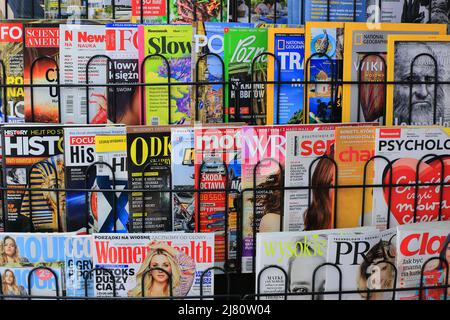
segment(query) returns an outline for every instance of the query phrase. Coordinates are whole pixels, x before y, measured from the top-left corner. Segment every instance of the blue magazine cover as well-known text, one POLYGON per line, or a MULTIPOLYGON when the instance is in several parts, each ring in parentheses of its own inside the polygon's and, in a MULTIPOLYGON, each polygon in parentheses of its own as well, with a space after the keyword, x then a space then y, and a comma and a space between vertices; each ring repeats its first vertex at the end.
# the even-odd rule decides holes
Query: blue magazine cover
POLYGON ((93 272, 90 271, 93 269, 92 253, 91 248, 92 237, 88 235, 81 235, 68 238, 66 254, 65 267, 66 295, 69 296, 86 296, 86 283, 87 285, 87 295, 92 296, 94 291, 93 284, 93 272))

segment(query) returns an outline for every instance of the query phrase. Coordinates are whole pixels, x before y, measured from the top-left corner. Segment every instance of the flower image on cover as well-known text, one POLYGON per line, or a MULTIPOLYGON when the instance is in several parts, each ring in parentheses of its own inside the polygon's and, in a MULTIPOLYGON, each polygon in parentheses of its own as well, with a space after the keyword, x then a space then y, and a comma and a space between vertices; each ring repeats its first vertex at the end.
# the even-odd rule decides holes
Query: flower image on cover
MULTIPOLYGON (((253 24, 233 23, 197 22, 194 25, 192 61, 192 77, 193 81, 219 82, 224 81, 225 77, 223 64, 224 58, 224 28, 229 27, 251 27, 253 24), (196 80, 196 67, 200 78, 196 80)), ((195 117, 203 123, 222 123, 224 119, 223 98, 225 87, 223 84, 208 84, 195 87, 191 96, 192 100, 192 106, 196 108, 195 112, 200 114, 195 117)))
MULTIPOLYGON (((308 50, 305 55, 309 61, 305 67, 308 73, 308 80, 312 81, 323 82, 338 81, 342 79, 343 48, 344 32, 343 24, 323 22, 325 25, 317 23, 311 23, 307 26, 308 40, 310 41, 307 45, 308 50)), ((306 102, 308 106, 309 113, 307 118, 309 123, 320 123, 341 122, 342 110, 342 86, 337 85, 314 83, 307 86, 308 89, 306 102)))
POLYGON ((90 272, 93 268, 92 251, 91 246, 92 240, 92 236, 88 235, 78 235, 69 237, 67 241, 65 265, 65 280, 66 296, 86 296, 86 289, 85 285, 87 282, 87 296, 93 296, 93 277, 94 271, 90 272))
MULTIPOLYGON (((142 233, 140 234, 97 234, 93 236, 93 254, 94 268, 114 269, 114 282, 107 272, 95 272, 94 279, 94 291, 96 297, 112 297, 114 288, 117 297, 162 297, 171 295, 176 296, 198 296, 200 292, 200 277, 206 270, 214 265, 214 234, 178 233, 142 233)), ((211 269, 203 276, 203 295, 214 295, 214 273, 211 269)))
MULTIPOLYGON (((117 127, 107 127, 96 126, 92 127, 72 127, 64 128, 64 153, 66 184, 67 189, 92 189, 96 184, 96 177, 97 165, 93 165, 96 160, 96 156, 95 139, 96 135, 114 135, 123 133, 123 128, 117 127), (86 172, 90 166, 89 172, 86 172)), ((93 192, 87 194, 87 202, 86 199, 86 192, 68 191, 66 193, 67 231, 73 231, 79 234, 87 233, 89 228, 89 233, 98 232, 97 205, 97 193, 93 192)))
MULTIPOLYGON (((130 189, 161 190, 169 190, 171 185, 171 135, 170 126, 131 126, 127 128, 128 178, 130 185, 130 189)), ((129 232, 155 232, 172 231, 172 221, 171 192, 133 192, 129 194, 129 208, 130 212, 129 227, 129 232)))
POLYGON ((400 128, 380 128, 376 129, 375 155, 380 156, 390 161, 390 165, 384 160, 376 160, 374 184, 385 186, 373 188, 373 219, 372 224, 381 230, 388 227, 417 222, 425 222, 450 219, 450 205, 448 201, 450 194, 450 189, 449 185, 423 186, 415 187, 415 183, 421 184, 428 183, 444 183, 449 180, 450 172, 450 132, 447 128, 429 127, 404 127, 400 128), (405 186, 389 187, 390 183, 399 185, 404 184, 409 184, 412 186, 405 186))
POLYGON ((268 55, 260 55, 267 51, 268 39, 268 30, 265 28, 225 28, 224 33, 224 57, 226 81, 232 82, 226 92, 226 109, 228 118, 228 122, 245 122, 255 124, 265 124, 267 108, 266 103, 266 87, 264 83, 251 84, 252 81, 260 82, 267 81, 267 67, 268 55))
POLYGON ((65 179, 63 149, 63 127, 56 125, 48 125, 44 128, 39 125, 4 125, 4 153, 3 162, 8 190, 6 194, 7 208, 5 225, 7 230, 16 232, 23 231, 66 231, 65 205, 66 201, 65 191, 53 191, 49 189, 63 189, 65 185, 65 179), (22 190, 25 188, 35 188, 39 190, 22 190))
POLYGON ((171 127, 171 147, 172 145, 171 162, 172 188, 174 190, 172 203, 173 221, 173 231, 193 232, 195 228, 194 215, 195 214, 194 207, 194 181, 195 177, 194 170, 194 128, 178 127, 171 127))
MULTIPOLYGON (((342 276, 341 280, 337 268, 328 266, 324 268, 326 272, 325 292, 332 292, 339 291, 339 284, 340 280, 342 284, 342 291, 365 291, 367 292, 350 293, 342 294, 342 300, 391 300, 393 295, 393 291, 377 292, 370 292, 370 290, 380 289, 393 289, 395 285, 396 234, 396 228, 380 231, 366 231, 359 234, 348 235, 344 234, 340 235, 330 235, 328 238, 328 249, 326 262, 336 265, 340 269, 342 276)), ((325 300, 337 300, 339 297, 335 294, 327 294, 323 296, 325 300)))
POLYGON ((141 8, 143 8, 143 22, 147 23, 164 24, 169 24, 192 23, 198 21, 206 21, 217 22, 226 21, 227 11, 227 0, 204 0, 200 1, 190 0, 173 0, 169 1, 165 0, 155 0, 146 2, 139 0, 132 0, 132 17, 133 21, 141 21, 141 8), (167 4, 169 4, 169 8, 167 8, 167 4))
MULTIPOLYGON (((23 23, 19 22, 10 23, 8 22, 1 22, 0 27, 3 30, 0 36, 0 60, 4 63, 6 78, 6 84, 12 84, 19 85, 24 83, 24 66, 23 61, 24 57, 23 52, 24 48, 23 39, 23 23)), ((6 100, 2 90, 0 117, 1 122, 20 123, 24 123, 24 88, 18 87, 10 87, 6 89, 6 100)))
POLYGON ((271 81, 277 81, 294 82, 279 85, 275 84, 268 85, 267 114, 267 124, 289 124, 302 123, 304 119, 304 84, 294 84, 304 80, 305 45, 305 38, 304 33, 292 28, 274 28, 269 30, 269 51, 274 53, 278 61, 277 63, 273 57, 269 57, 268 79, 271 81), (277 96, 279 93, 279 106, 277 103, 277 96), (281 77, 278 80, 278 71, 281 77))
MULTIPOLYGON (((441 221, 439 222, 426 222, 397 226, 397 258, 396 265, 398 272, 397 288, 418 288, 420 285, 422 269, 423 275, 422 283, 423 287, 446 286, 449 280, 444 278, 448 275, 448 267, 450 264, 450 221, 441 221)), ((399 291, 396 294, 396 298, 400 300, 441 300, 448 299, 450 295, 447 288, 434 289, 429 288, 421 290, 399 291)))
MULTIPOLYGON (((129 159, 127 155, 126 128, 122 127, 122 133, 113 135, 96 135, 95 140, 96 157, 97 167, 95 184, 91 189, 111 189, 120 190, 128 188, 128 176, 127 163, 129 159)), ((94 209, 96 201, 98 225, 98 232, 102 233, 115 232, 128 232, 129 228, 129 196, 128 192, 93 192, 90 196, 90 201, 94 202, 94 209)))
MULTIPOLYGON (((31 77, 34 84, 57 84, 58 79, 59 43, 59 22, 53 23, 24 24, 24 84, 31 84, 31 77)), ((60 123, 59 108, 58 101, 59 95, 58 88, 54 87, 49 87, 31 88, 25 88, 25 121, 30 122, 53 123, 60 123)))
MULTIPOLYGON (((138 42, 138 24, 126 24, 114 23, 106 25, 106 52, 113 62, 112 66, 108 63, 108 81, 115 83, 139 83, 138 42)), ((141 112, 138 86, 125 86, 123 87, 109 88, 108 95, 108 122, 130 125, 136 125, 141 124, 141 112)))
POLYGON ((416 84, 397 84, 393 85, 393 93, 390 97, 392 101, 393 108, 393 125, 433 125, 450 126, 450 109, 449 111, 450 98, 446 91, 450 89, 449 85, 440 84, 434 85, 433 82, 448 82, 450 79, 450 36, 443 41, 409 41, 405 42, 399 41, 395 42, 393 56, 394 81, 409 82, 430 82, 430 85, 416 84), (412 74, 411 71, 411 64, 414 64, 412 74))
MULTIPOLYGON (((106 42, 105 25, 73 25, 62 24, 60 27, 60 55, 59 59, 60 73, 60 82, 67 84, 85 84, 88 79, 90 83, 107 84, 107 71, 105 73, 106 59, 101 57, 94 58, 95 55, 105 55, 106 42), (88 75, 89 79, 86 78, 86 71, 87 67, 89 72, 88 75), (94 59, 90 62, 88 68, 88 63, 92 57, 94 59)), ((86 97, 86 87, 66 87, 60 89, 61 101, 61 123, 83 123, 102 124, 107 122, 107 87, 89 87, 89 98, 86 97), (89 105, 89 119, 87 119, 87 108, 89 105)))
MULTIPOLYGON (((192 25, 167 25, 139 26, 139 27, 139 63, 146 73, 140 75, 141 83, 182 83, 191 81, 192 25), (161 55, 167 59, 168 64, 158 55, 161 55), (152 55, 154 55, 150 58, 145 58, 152 55)), ((193 113, 190 101, 190 93, 191 89, 189 85, 176 85, 170 86, 170 100, 169 97, 169 86, 161 85, 148 85, 142 90, 144 95, 143 99, 145 114, 145 123, 150 125, 173 124, 189 124, 193 119, 193 113), (170 114, 170 124, 169 121, 169 112, 170 114)))
POLYGON ((216 266, 231 268, 236 268, 237 234, 238 213, 237 204, 241 187, 241 127, 223 127, 215 128, 194 128, 195 142, 195 189, 203 191, 194 194, 195 228, 197 232, 215 232, 215 258, 216 266), (212 189, 224 191, 207 191, 212 189))

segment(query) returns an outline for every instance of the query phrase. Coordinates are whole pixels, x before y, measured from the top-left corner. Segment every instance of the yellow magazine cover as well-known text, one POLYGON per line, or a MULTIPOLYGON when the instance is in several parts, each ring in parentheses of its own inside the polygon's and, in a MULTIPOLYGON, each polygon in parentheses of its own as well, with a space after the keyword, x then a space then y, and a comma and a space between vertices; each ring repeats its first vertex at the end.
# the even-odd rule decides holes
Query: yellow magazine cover
POLYGON ((426 34, 445 35, 447 26, 443 24, 372 23, 346 23, 344 35, 344 68, 343 81, 364 81, 377 82, 377 84, 367 84, 360 85, 356 84, 344 85, 343 116, 343 122, 385 122, 385 104, 386 86, 382 83, 386 78, 385 69, 389 69, 386 62, 387 42, 388 35, 395 34, 426 34))
POLYGON ((388 39, 387 62, 389 66, 387 73, 388 82, 403 82, 398 84, 391 84, 387 86, 386 109, 386 124, 391 125, 437 125, 450 127, 450 115, 448 111, 450 104, 450 97, 446 92, 450 87, 439 82, 448 82, 450 78, 450 36, 434 35, 389 35, 388 39))
MULTIPOLYGON (((268 52, 275 55, 268 58, 268 81, 279 81, 294 82, 302 81, 304 77, 304 62, 305 36, 303 28, 268 28, 268 52)), ((275 124, 288 124, 301 123, 303 119, 303 89, 304 85, 291 83, 284 84, 268 84, 267 89, 267 116, 266 123, 270 125, 275 124)))
MULTIPOLYGON (((306 22, 305 31, 305 73, 307 81, 331 81, 333 77, 336 81, 342 79, 344 27, 344 22, 306 22)), ((333 89, 329 83, 324 85, 318 84, 308 84, 305 93, 304 103, 307 111, 303 121, 307 123, 337 123, 341 122, 342 108, 342 86, 333 86, 333 89)))

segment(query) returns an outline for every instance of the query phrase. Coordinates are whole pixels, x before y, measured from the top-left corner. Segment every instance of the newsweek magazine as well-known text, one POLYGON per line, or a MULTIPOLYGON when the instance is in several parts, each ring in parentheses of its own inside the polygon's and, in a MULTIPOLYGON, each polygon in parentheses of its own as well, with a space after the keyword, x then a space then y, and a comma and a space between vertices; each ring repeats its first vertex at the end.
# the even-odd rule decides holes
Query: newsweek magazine
POLYGON ((432 127, 401 127, 397 128, 376 128, 376 151, 375 155, 383 157, 391 162, 391 165, 384 160, 376 160, 374 184, 385 186, 373 188, 373 224, 379 229, 415 222, 414 214, 417 222, 426 222, 438 220, 440 212, 442 221, 450 219, 450 206, 447 202, 450 195, 450 186, 444 185, 449 179, 450 171, 448 167, 450 163, 450 139, 449 132, 446 128, 432 127), (417 184, 436 183, 443 185, 427 186, 415 186, 417 178, 417 184), (400 185, 408 184, 404 186, 389 187, 390 184, 400 185), (388 227, 388 214, 390 215, 388 227))
MULTIPOLYGON (((127 189, 129 184, 128 179, 127 163, 129 159, 127 155, 126 132, 126 127, 121 127, 121 133, 117 133, 113 135, 96 135, 95 140, 96 157, 97 167, 95 184, 92 189, 114 189, 118 190, 127 189)), ((129 197, 128 192, 119 191, 117 192, 93 192, 90 200, 97 204, 98 232, 102 233, 115 232, 128 232, 129 228, 129 197)))
MULTIPOLYGON (((357 234, 376 230, 371 227, 364 227, 362 228, 325 230, 297 232, 280 232, 258 233, 256 247, 256 276, 256 293, 265 294, 269 294, 280 293, 280 296, 269 295, 260 297, 260 299, 285 299, 282 295, 285 291, 286 275, 282 272, 285 271, 287 276, 287 294, 316 292, 315 299, 324 299, 320 293, 324 291, 325 280, 325 268, 318 269, 315 281, 316 286, 313 289, 313 273, 320 265, 326 262, 327 256, 327 240, 328 236, 338 234, 357 234)), ((311 300, 311 295, 292 295, 288 296, 288 300, 311 300)))
MULTIPOLYGON (((107 69, 106 59, 101 57, 95 58, 87 65, 90 59, 97 55, 104 55, 106 47, 106 34, 104 25, 72 25, 62 24, 60 27, 60 55, 59 59, 60 73, 60 82, 67 84, 85 84, 88 79, 90 83, 107 84, 107 72, 104 71, 107 69), (88 73, 89 79, 86 78, 86 69, 89 68, 88 73)), ((107 122, 107 91, 106 87, 89 87, 89 98, 87 103, 86 91, 86 87, 65 87, 60 90, 62 123, 83 123, 102 124, 107 122), (87 105, 89 105, 89 119, 87 119, 87 105)))
POLYGON ((93 296, 93 277, 94 271, 92 271, 93 267, 92 252, 92 236, 88 235, 77 235, 75 236, 71 236, 67 238, 65 253, 65 278, 66 296, 86 296, 86 291, 88 296, 93 296), (87 291, 86 290, 86 283, 87 285, 87 291))
MULTIPOLYGON (((397 226, 397 258, 396 265, 398 272, 397 288, 417 288, 421 286, 422 269, 423 273, 422 283, 423 287, 442 286, 447 285, 446 277, 450 263, 449 253, 450 243, 450 221, 439 222, 426 222, 397 226)), ((400 300, 444 300, 446 294, 449 299, 449 293, 447 288, 440 289, 428 289, 409 291, 397 291, 396 298, 400 300)))
MULTIPOLYGON (((113 23, 111 24, 106 24, 106 54, 112 59, 112 65, 108 62, 108 82, 115 83, 139 83, 138 42, 138 25, 125 23, 113 23)), ((125 86, 123 87, 110 87, 108 90, 108 122, 130 125, 137 125, 141 124, 141 113, 139 95, 139 86, 125 86)))
MULTIPOLYGON (((64 127, 64 155, 65 165, 66 187, 69 189, 92 189, 96 184, 96 174, 98 165, 95 165, 96 159, 95 137, 98 135, 110 135, 123 134, 123 128, 117 127, 108 127, 97 125, 96 126, 90 125, 89 127, 85 126, 77 127, 64 127), (87 171, 90 166, 89 173, 87 171)), ((83 234, 88 232, 91 233, 98 232, 97 207, 97 200, 98 196, 96 192, 91 192, 86 195, 86 192, 68 191, 66 194, 66 210, 67 230, 83 234)))
MULTIPOLYGON (((24 57, 23 61, 24 73, 24 84, 31 84, 31 79, 34 84, 57 84, 59 73, 58 69, 59 51, 59 28, 60 20, 46 23, 24 24, 24 57)), ((53 123, 60 123, 59 106, 58 100, 60 88, 54 87, 43 87, 33 88, 29 87, 25 89, 25 121, 30 122, 53 123)))
MULTIPOLYGON (((169 296, 172 287, 173 296, 200 296, 200 280, 202 273, 214 265, 214 233, 152 233, 142 234, 131 233, 129 234, 99 234, 93 235, 93 254, 94 268, 114 269, 114 282, 108 272, 95 272, 94 279, 94 291, 96 297, 112 297, 114 288, 117 297, 144 297, 153 296, 158 297, 169 296)), ((214 272, 211 270, 203 276, 203 295, 212 295, 214 291, 214 272)))
POLYGON ((237 208, 241 186, 241 127, 222 127, 214 128, 203 127, 194 129, 195 143, 195 181, 195 189, 203 191, 194 194, 195 228, 196 232, 215 232, 215 260, 217 267, 225 264, 231 268, 236 266, 237 234, 237 222, 240 218, 237 214, 237 208), (216 191, 207 192, 212 189, 216 189, 216 191))
MULTIPOLYGON (((8 84, 23 84, 24 78, 23 52, 24 48, 23 39, 23 23, 19 21, 11 23, 9 22, 4 22, 0 23, 0 28, 2 32, 0 32, 0 60, 5 64, 5 73, 7 78, 4 81, 8 84)), ((22 123, 24 122, 24 88, 18 87, 3 89, 2 93, 6 91, 6 97, 2 94, 0 117, 1 122, 22 123)))
MULTIPOLYGON (((395 265, 396 238, 396 229, 392 228, 381 232, 375 231, 363 232, 362 234, 346 235, 330 235, 328 238, 328 249, 326 262, 338 266, 335 268, 327 265, 325 277, 326 278, 325 287, 325 292, 334 292, 339 291, 339 283, 341 280, 342 285, 342 291, 367 291, 365 292, 342 294, 341 299, 346 300, 391 300, 394 292, 370 292, 370 290, 379 289, 393 289, 395 281, 395 270, 393 266, 395 265), (342 280, 340 277, 337 268, 341 270, 342 280)), ((338 299, 338 294, 324 294, 324 300, 334 300, 338 299)))
POLYGON ((193 232, 195 228, 195 224, 194 217, 195 213, 194 208, 194 180, 195 176, 194 165, 194 127, 171 127, 171 168, 173 196, 172 204, 173 220, 173 231, 193 232))
POLYGON ((128 180, 130 185, 130 189, 142 189, 149 190, 149 192, 133 192, 129 193, 129 232, 155 232, 172 231, 172 219, 171 196, 170 192, 154 192, 158 190, 166 190, 170 189, 171 181, 171 135, 170 126, 127 126, 128 180))
POLYGON ((4 125, 3 136, 4 155, 3 160, 3 171, 8 189, 6 193, 7 208, 5 226, 6 230, 17 232, 34 231, 64 231, 66 225, 65 212, 66 203, 65 191, 52 191, 48 189, 62 189, 65 185, 63 148, 63 126, 46 124, 45 128, 38 124, 23 124, 21 125, 4 125), (24 188, 40 188, 45 190, 24 191, 24 188))

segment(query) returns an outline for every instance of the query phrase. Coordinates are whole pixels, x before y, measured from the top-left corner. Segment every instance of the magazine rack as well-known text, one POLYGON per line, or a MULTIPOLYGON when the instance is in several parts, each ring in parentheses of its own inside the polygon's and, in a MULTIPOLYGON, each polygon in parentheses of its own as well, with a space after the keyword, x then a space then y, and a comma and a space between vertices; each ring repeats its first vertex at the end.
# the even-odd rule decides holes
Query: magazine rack
MULTIPOLYGON (((392 187, 410 187, 415 189, 414 215, 413 221, 416 222, 418 216, 417 212, 418 208, 417 197, 420 187, 439 187, 439 198, 442 203, 445 188, 450 187, 450 182, 425 183, 419 182, 418 172, 414 183, 404 184, 393 184, 391 173, 389 184, 368 184, 366 179, 368 165, 377 161, 383 161, 387 163, 386 170, 390 173, 395 162, 380 156, 374 156, 365 163, 363 181, 362 185, 341 185, 335 184, 330 186, 316 185, 312 184, 311 170, 318 161, 325 159, 334 165, 336 178, 338 173, 337 163, 326 155, 318 158, 310 164, 308 182, 307 186, 288 187, 284 185, 284 169, 276 159, 265 159, 260 161, 255 165, 253 173, 253 187, 240 190, 228 188, 228 175, 226 171, 226 188, 202 190, 193 188, 185 191, 195 193, 199 204, 202 193, 223 192, 226 199, 229 194, 234 193, 239 195, 238 215, 240 216, 237 227, 237 252, 235 260, 228 257, 224 268, 212 267, 203 272, 201 279, 200 296, 179 297, 173 296, 157 298, 153 297, 129 298, 117 298, 114 290, 112 299, 248 299, 310 299, 314 300, 322 298, 326 295, 336 295, 338 300, 344 298, 346 294, 357 293, 365 295, 366 299, 370 299, 372 294, 378 292, 387 292, 392 293, 392 299, 396 299, 396 293, 403 291, 419 291, 419 299, 423 299, 423 290, 450 288, 448 281, 448 263, 438 257, 431 258, 424 263, 421 269, 420 287, 411 288, 396 288, 397 269, 387 258, 377 263, 387 263, 394 269, 395 280, 392 288, 382 289, 350 291, 343 289, 342 280, 342 271, 338 265, 330 263, 325 263, 316 267, 313 273, 312 284, 315 289, 316 275, 320 269, 329 268, 335 269, 339 280, 339 290, 331 292, 318 291, 297 293, 289 292, 287 271, 278 266, 272 265, 265 268, 255 275, 255 249, 253 253, 252 273, 242 273, 242 264, 241 266, 243 224, 242 209, 244 205, 243 194, 252 192, 254 199, 259 192, 276 191, 283 193, 289 190, 308 190, 308 203, 311 204, 311 193, 317 189, 333 189, 337 199, 339 189, 362 189, 363 193, 361 208, 363 213, 365 207, 365 193, 376 188, 389 188, 388 213, 390 212, 392 187), (256 186, 256 180, 258 169, 262 164, 269 162, 279 167, 279 171, 282 176, 281 185, 277 187, 261 188, 256 186), (283 291, 278 293, 262 293, 260 289, 260 282, 262 275, 268 270, 277 270, 283 277, 285 285, 283 291), (446 267, 445 283, 439 286, 424 286, 424 272, 428 264, 437 260, 441 261, 446 267), (205 275, 214 271, 218 271, 223 274, 215 275, 215 295, 208 296, 203 294, 203 280, 205 275), (255 291, 255 278, 257 279, 255 291)), ((171 124, 170 91, 172 86, 187 85, 194 88, 195 96, 196 119, 198 122, 200 112, 198 112, 199 98, 198 87, 208 85, 222 85, 225 90, 240 90, 240 83, 233 83, 225 81, 225 71, 224 62, 217 54, 209 53, 199 57, 196 63, 197 67, 202 59, 219 59, 222 67, 222 81, 209 82, 201 79, 197 68, 195 72, 197 81, 179 83, 171 82, 171 72, 169 63, 164 56, 157 54, 147 56, 140 66, 142 73, 148 60, 153 59, 160 59, 165 64, 168 73, 167 82, 163 83, 118 83, 114 81, 110 83, 89 83, 90 68, 94 60, 102 60, 106 66, 113 66, 111 58, 106 55, 98 55, 91 57, 86 68, 86 84, 65 84, 59 82, 59 70, 57 61, 51 57, 45 56, 36 58, 32 63, 30 69, 30 84, 6 84, 6 71, 4 62, 0 61, 2 80, 0 84, 4 102, 7 95, 7 88, 30 88, 31 96, 31 117, 34 122, 34 101, 33 88, 49 88, 49 94, 53 97, 58 97, 59 120, 61 117, 61 101, 60 92, 61 88, 85 88, 87 96, 91 87, 107 87, 109 93, 114 92, 112 104, 113 110, 116 104, 117 87, 135 87, 144 88, 148 86, 168 86, 168 119, 171 124), (36 64, 44 60, 51 60, 55 66, 57 74, 57 82, 53 84, 33 84, 33 74, 36 64)), ((19 189, 24 192, 28 192, 30 199, 30 217, 32 217, 33 211, 31 204, 33 191, 52 191, 58 193, 71 191, 85 193, 86 204, 90 193, 142 192, 142 205, 145 209, 145 195, 149 193, 169 193, 172 202, 172 194, 177 191, 171 188, 154 190, 144 188, 144 179, 140 189, 115 189, 116 181, 114 169, 108 164, 100 161, 92 164, 85 170, 86 180, 84 189, 68 189, 57 185, 53 188, 33 188, 27 187, 19 189), (99 165, 106 166, 112 175, 112 189, 88 189, 88 178, 94 173, 94 168, 99 165)), ((358 100, 360 100, 361 85, 383 85, 386 98, 387 86, 397 84, 409 85, 411 94, 413 85, 424 84, 430 85, 430 82, 410 81, 406 82, 396 81, 387 81, 386 77, 380 81, 361 81, 362 62, 358 71, 358 81, 342 81, 337 75, 335 63, 328 55, 315 53, 306 60, 306 69, 308 69, 310 60, 316 55, 331 61, 332 75, 331 81, 310 81, 306 73, 304 81, 296 81, 295 84, 303 84, 298 88, 305 91, 305 104, 308 98, 309 90, 303 90, 310 85, 321 84, 329 84, 331 88, 332 107, 336 108, 338 88, 347 85, 358 85, 358 100)), ((58 285, 58 275, 47 267, 35 267, 29 274, 28 279, 29 283, 33 273, 43 269, 50 271, 56 282, 56 297, 49 297, 27 296, 21 298, 34 299, 44 298, 65 299, 81 299, 85 300, 102 298, 88 297, 86 284, 89 278, 96 274, 101 273, 111 278, 112 283, 115 282, 112 270, 101 268, 95 268, 84 274, 85 284, 85 297, 64 297, 58 285)), ((254 85, 261 84, 265 86, 276 85, 278 89, 276 99, 278 106, 280 99, 281 84, 294 84, 294 81, 280 81, 280 62, 273 53, 264 52, 253 59, 251 70, 253 72, 255 60, 263 56, 267 56, 273 59, 278 67, 277 77, 275 81, 249 81, 253 90, 254 85)), ((6 170, 4 166, 0 172, 0 180, 1 184, 0 191, 2 201, 3 221, 7 233, 7 211, 8 207, 6 193, 11 189, 6 182, 6 170)), ((430 154, 420 158, 417 168, 432 156, 437 159, 441 165, 441 176, 444 176, 444 156, 437 156, 430 154)), ((228 230, 229 223, 228 210, 228 202, 226 201, 224 230, 228 230)), ((386 60, 377 53, 367 53, 362 60, 375 55, 386 66, 386 60)), ((450 82, 437 81, 437 75, 432 83, 436 91, 438 85, 449 85, 450 82)), ((335 201, 333 211, 334 228, 338 219, 337 212, 337 201, 335 201)), ((428 54, 434 63, 435 75, 439 72, 436 58, 428 54)), ((236 21, 236 14, 237 0, 236 0, 230 8, 236 21)), ((114 196, 113 209, 114 218, 117 222, 117 210, 114 196)), ((227 112, 225 108, 225 98, 223 94, 223 117, 224 123, 227 112)), ((437 106, 435 94, 433 114, 435 124, 437 106)), ((256 244, 256 224, 253 224, 253 244, 256 244)), ((86 206, 86 230, 90 230, 88 217, 89 213, 86 206)), ((282 227, 284 215, 283 211, 285 206, 281 205, 280 219, 282 227)), ((412 116, 412 102, 410 93, 409 110, 409 120, 412 116)), ((329 21, 330 13, 330 0, 327 0, 327 16, 329 21)), ((253 210, 253 221, 256 221, 256 204, 254 201, 253 210)), ((277 107, 275 124, 279 124, 280 115, 277 107)), ((225 232, 226 253, 228 251, 228 232, 225 232)), ((414 68, 414 62, 422 55, 418 55, 413 61, 410 69, 412 75, 414 68)), ((252 107, 250 124, 256 123, 252 107)), ((442 207, 439 207, 438 220, 442 220, 442 207)), ((387 228, 390 228, 390 214, 387 214, 387 228)), ((29 231, 34 231, 32 219, 30 219, 29 231)), ((0 285, 0 299, 9 299, 1 293, 2 287, 0 285)), ((27 173, 28 186, 30 185, 30 176, 31 168, 27 173)), ((365 223, 363 214, 359 225, 364 227, 365 223)), ((112 0, 113 9, 113 19, 115 16, 115 1, 112 0)), ((58 12, 61 17, 61 0, 59 0, 58 12)), ((167 1, 167 17, 170 16, 169 7, 169 1, 167 1)), ((58 220, 58 231, 62 232, 63 228, 58 220)), ((49 161, 44 161, 51 166, 56 174, 56 169, 49 161)), ((143 214, 142 227, 145 231, 145 219, 143 214)), ((356 0, 354 0, 354 14, 356 18, 356 0)), ((142 171, 142 176, 149 169, 145 166, 142 171)), ((305 113, 303 121, 305 124, 308 115, 305 113)), ((141 22, 143 19, 143 12, 141 3, 141 22)), ((146 271, 150 272, 157 269, 166 272, 162 269, 156 268, 146 271)), ((89 105, 87 111, 87 119, 89 119, 89 105)), ((202 172, 204 163, 198 168, 202 172)), ((301 7, 303 18, 305 8, 301 7)), ((201 206, 197 206, 197 216, 201 206)), ((7 123, 7 111, 4 116, 7 123)), ((225 15, 221 11, 221 19, 225 15)), ((362 115, 358 113, 358 121, 362 115)), ((252 94, 251 99, 253 103, 254 96, 252 94)), ((445 293, 443 299, 448 299, 445 293)), ((3 148, 3 157, 5 157, 5 152, 3 148)), ((115 224, 114 231, 118 231, 115 224)), ((168 275, 171 283, 171 274, 168 275)), ((4 135, 2 134, 3 142, 4 146, 4 135)), ((111 70, 114 75, 116 70, 111 70)), ((224 0, 220 0, 222 5, 224 0)), ((245 0, 249 4, 250 0, 245 0)), ((4 1, 6 6, 8 1, 4 1)), ((116 118, 114 113, 112 118, 116 118)))

